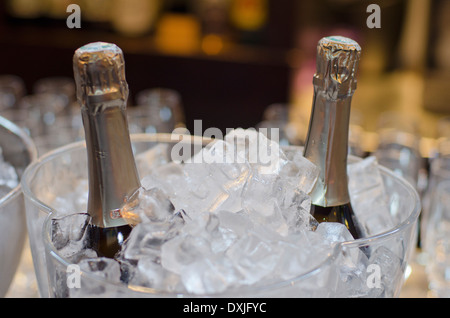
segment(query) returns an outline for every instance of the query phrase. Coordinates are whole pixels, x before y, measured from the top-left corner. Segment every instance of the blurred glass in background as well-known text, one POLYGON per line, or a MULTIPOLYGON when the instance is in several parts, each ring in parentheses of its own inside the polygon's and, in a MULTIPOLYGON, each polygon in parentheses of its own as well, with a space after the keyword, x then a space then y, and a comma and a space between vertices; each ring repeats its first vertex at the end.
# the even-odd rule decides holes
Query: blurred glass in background
POLYGON ((270 139, 279 142, 279 144, 284 146, 293 145, 298 145, 296 146, 304 145, 304 138, 306 137, 307 123, 308 122, 298 116, 295 121, 289 113, 291 105, 282 103, 275 103, 268 106, 264 111, 262 120, 254 127, 270 139))
POLYGON ((17 105, 19 100, 26 94, 26 90, 24 81, 18 76, 14 75, 0 75, 0 109, 1 111, 13 108, 17 105))
POLYGON ((129 128, 131 133, 170 133, 176 128, 180 128, 185 127, 185 119, 184 111, 180 94, 176 90, 165 88, 152 88, 150 89, 146 89, 137 93, 136 98, 137 106, 127 107, 127 113, 129 121, 129 128))
POLYGON ((408 118, 407 114, 396 112, 384 112, 379 119, 378 132, 379 142, 378 146, 374 154, 380 164, 394 171, 394 172, 408 181, 417 189, 418 187, 419 173, 423 164, 420 152, 420 136, 418 128, 418 124, 414 118, 408 118))
POLYGON ((424 249, 427 254, 427 259, 426 270, 429 281, 429 287, 435 297, 450 298, 450 180, 446 180, 438 185, 433 196, 433 199, 430 203, 430 213, 428 222, 426 226, 427 235, 425 239, 424 249))

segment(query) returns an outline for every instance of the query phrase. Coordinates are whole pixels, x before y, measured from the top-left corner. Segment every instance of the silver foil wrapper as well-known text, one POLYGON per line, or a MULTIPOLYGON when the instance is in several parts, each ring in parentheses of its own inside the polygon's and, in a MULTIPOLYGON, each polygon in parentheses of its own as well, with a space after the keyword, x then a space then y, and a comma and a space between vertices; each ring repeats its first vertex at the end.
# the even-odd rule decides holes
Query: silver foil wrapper
POLYGON ((91 112, 99 111, 96 105, 101 103, 102 107, 108 106, 107 101, 114 100, 127 101, 129 91, 125 76, 125 64, 122 50, 115 44, 103 42, 94 42, 81 47, 75 51, 73 59, 73 64, 75 80, 77 88, 77 97, 78 101, 82 107, 88 107, 91 112))
POLYGON ((314 99, 308 133, 304 150, 304 156, 320 168, 320 174, 314 189, 311 194, 312 202, 316 205, 325 207, 330 206, 338 206, 350 202, 348 190, 347 165, 349 126, 349 121, 351 106, 351 100, 356 88, 356 75, 361 52, 360 46, 353 40, 339 36, 325 37, 319 41, 317 49, 317 69, 313 79, 314 89, 314 99))
POLYGON ((313 84, 318 87, 327 92, 327 96, 331 99, 343 98, 354 93, 357 84, 356 75, 361 53, 361 48, 357 42, 348 38, 340 36, 331 36, 320 39, 317 47, 316 70, 313 80, 313 84))

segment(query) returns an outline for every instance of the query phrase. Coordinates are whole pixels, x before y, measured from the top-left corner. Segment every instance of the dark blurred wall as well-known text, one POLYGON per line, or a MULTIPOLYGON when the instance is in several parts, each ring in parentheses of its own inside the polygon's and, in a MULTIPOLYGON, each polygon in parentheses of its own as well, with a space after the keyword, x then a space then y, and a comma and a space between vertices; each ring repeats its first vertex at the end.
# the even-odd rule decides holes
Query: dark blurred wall
POLYGON ((273 1, 268 2, 269 18, 262 32, 261 41, 256 44, 236 43, 235 47, 224 53, 213 56, 202 54, 166 54, 154 48, 154 34, 150 33, 137 37, 129 37, 113 31, 103 24, 83 21, 81 29, 70 29, 66 27, 64 19, 50 19, 46 17, 39 17, 32 19, 19 19, 7 15, 4 0, 1 4, 0 11, 0 74, 14 74, 23 78, 30 93, 34 83, 41 78, 51 76, 65 76, 72 77, 72 56, 75 49, 84 44, 94 41, 114 42, 122 48, 125 54, 127 78, 132 95, 146 88, 159 87, 167 87, 177 90, 181 95, 186 114, 187 126, 191 131, 194 119, 202 119, 204 127, 217 127, 223 129, 235 127, 251 127, 260 121, 265 107, 276 102, 287 102, 289 98, 291 68, 287 62, 286 55, 292 44, 295 13, 293 0, 281 3, 273 1))

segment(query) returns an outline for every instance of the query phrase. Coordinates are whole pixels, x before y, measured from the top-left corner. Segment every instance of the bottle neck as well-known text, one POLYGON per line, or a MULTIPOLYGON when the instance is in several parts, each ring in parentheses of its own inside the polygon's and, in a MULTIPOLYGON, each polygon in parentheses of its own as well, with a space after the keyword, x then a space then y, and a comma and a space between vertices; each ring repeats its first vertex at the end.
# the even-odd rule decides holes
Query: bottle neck
POLYGON ((319 167, 320 173, 316 185, 311 194, 312 200, 312 204, 324 207, 342 205, 350 202, 348 188, 347 165, 349 125, 350 110, 352 94, 342 95, 335 99, 331 98, 327 91, 315 84, 313 104, 307 137, 304 149, 304 156, 319 167))
POLYGON ((104 228, 120 226, 126 224, 125 220, 121 218, 119 211, 125 201, 131 198, 140 186, 140 183, 132 150, 125 110, 124 99, 98 100, 88 100, 82 109, 82 115, 85 132, 88 158, 89 189, 88 206, 88 212, 91 216, 94 225, 104 228))

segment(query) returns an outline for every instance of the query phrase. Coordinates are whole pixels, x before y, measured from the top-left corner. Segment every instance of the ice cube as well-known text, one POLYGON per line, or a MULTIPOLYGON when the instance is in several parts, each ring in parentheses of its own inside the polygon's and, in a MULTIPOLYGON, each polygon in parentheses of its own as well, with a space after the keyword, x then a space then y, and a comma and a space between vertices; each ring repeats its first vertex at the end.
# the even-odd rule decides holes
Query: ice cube
MULTIPOLYGON (((270 174, 262 173, 257 168, 253 170, 252 174, 249 178, 242 194, 242 207, 253 217, 257 217, 258 221, 267 224, 271 224, 271 228, 275 229, 279 233, 285 235, 290 231, 309 229, 311 220, 309 211, 311 202, 307 194, 313 188, 319 173, 318 168, 303 156, 301 151, 288 151, 289 156, 292 160, 280 165, 279 171, 270 174)), ((287 158, 283 153, 281 158, 287 158)))
MULTIPOLYGON (((348 247, 344 245, 342 248, 338 264, 340 281, 344 286, 341 287, 344 297, 352 295, 356 295, 360 296, 365 295, 367 287, 364 285, 366 274, 364 265, 367 264, 367 249, 364 247, 348 247)), ((354 239, 345 225, 337 222, 321 222, 314 233, 321 235, 321 242, 318 244, 325 247, 328 243, 328 246, 348 241, 353 241, 354 239)))
POLYGON ((175 207, 184 209, 188 214, 199 213, 206 211, 211 211, 217 209, 229 198, 229 194, 211 176, 208 165, 200 163, 190 163, 185 165, 184 170, 186 177, 186 181, 182 189, 181 187, 177 188, 177 195, 174 199, 175 207))
POLYGON ((278 279, 288 280, 307 272, 319 266, 330 254, 330 248, 328 244, 323 244, 323 240, 320 235, 314 232, 298 232, 289 236, 284 240, 279 240, 278 244, 281 255, 274 273, 278 279))
POLYGON ((161 249, 161 263, 164 268, 177 274, 181 274, 185 267, 199 259, 204 258, 211 253, 210 243, 203 237, 193 236, 189 234, 180 235, 170 240, 164 244, 161 249))
MULTIPOLYGON (((330 246, 339 243, 345 242, 354 241, 354 239, 350 232, 345 225, 337 222, 322 222, 316 227, 315 233, 320 234, 322 239, 323 243, 330 245, 330 246)), ((348 262, 353 264, 359 262, 361 256, 359 252, 369 255, 369 252, 367 248, 363 246, 364 247, 356 248, 344 249, 344 253, 349 254, 349 258, 348 262)))
POLYGON ((404 278, 403 272, 406 265, 398 256, 385 246, 380 246, 371 253, 368 264, 372 266, 373 274, 380 274, 380 277, 375 277, 370 286, 373 289, 379 289, 377 292, 381 291, 384 296, 390 298, 395 296, 398 294, 398 290, 394 290, 393 287, 402 285, 400 283, 404 278))
MULTIPOLYGON (((349 267, 349 262, 345 259, 342 260, 343 263, 338 266, 338 285, 336 293, 340 297, 351 298, 355 298, 368 297, 370 290, 367 284, 368 279, 366 270, 367 266, 367 259, 362 258, 360 262, 351 264, 349 267)), ((346 254, 341 256, 345 258, 346 254)))
POLYGON ((350 196, 354 212, 360 224, 364 226, 368 235, 377 235, 394 227, 388 206, 384 183, 379 170, 378 164, 374 155, 370 157, 348 165, 349 188, 350 196))
POLYGON ((237 128, 228 132, 224 139, 228 143, 232 145, 240 158, 244 158, 256 169, 259 174, 277 174, 287 162, 287 159, 277 142, 269 139, 262 133, 250 128, 245 130, 241 128, 237 128))
POLYGON ((195 207, 199 212, 208 211, 215 211, 219 209, 223 209, 237 211, 241 210, 240 196, 250 174, 250 166, 240 154, 235 152, 233 147, 229 144, 221 140, 216 140, 205 147, 190 160, 186 162, 184 169, 185 174, 187 175, 188 185, 191 193, 189 195, 197 199, 200 205, 195 207))
POLYGON ((155 261, 160 259, 161 247, 163 243, 171 239, 177 234, 179 223, 173 222, 148 222, 146 223, 140 223, 135 226, 131 232, 128 238, 123 245, 120 257, 129 260, 138 260, 143 257, 152 257, 155 261))
POLYGON ((151 173, 155 169, 160 166, 164 165, 170 162, 169 149, 169 143, 159 143, 147 150, 136 155, 136 165, 141 176, 145 176, 151 173))
MULTIPOLYGON (((75 213, 82 212, 87 210, 88 194, 88 179, 76 179, 71 183, 72 190, 64 193, 58 196, 49 198, 50 204, 54 210, 58 212, 58 215, 69 215, 75 213)), ((52 191, 47 194, 51 195, 52 191)))
POLYGON ((276 175, 254 173, 247 183, 242 195, 242 206, 256 222, 268 225, 281 234, 287 235, 289 231, 296 231, 310 228, 311 216, 309 212, 311 203, 310 197, 305 193, 301 189, 296 182, 291 183, 287 182, 285 178, 282 178, 276 175))
POLYGON ((116 298, 119 296, 116 288, 108 288, 108 284, 122 284, 122 275, 119 263, 113 259, 101 257, 97 258, 89 258, 81 260, 77 265, 82 272, 89 275, 82 274, 80 282, 80 286, 70 287, 68 288, 67 282, 71 279, 69 276, 65 277, 65 273, 61 272, 62 276, 60 281, 64 281, 65 289, 69 295, 61 295, 61 290, 57 296, 64 297, 82 298, 91 297, 116 298), (91 276, 97 276, 97 279, 92 279, 91 276), (101 281, 105 283, 98 283, 101 281))
POLYGON ((163 268, 160 263, 155 261, 152 257, 145 257, 140 258, 136 266, 132 266, 132 273, 130 278, 128 282, 130 286, 131 285, 141 286, 151 288, 158 290, 169 292, 183 292, 182 285, 179 276, 163 268))
POLYGON ((274 193, 278 190, 274 185, 277 180, 277 175, 261 175, 255 173, 248 182, 242 194, 242 206, 245 210, 250 211, 254 211, 261 215, 269 216, 273 214, 275 200, 274 193))
MULTIPOLYGON (((195 154, 191 159, 186 161, 188 163, 195 163, 218 164, 245 164, 247 160, 243 153, 238 151, 234 145, 227 140, 216 139, 208 144, 195 154)), ((229 177, 233 180, 236 176, 230 173, 229 177)))
MULTIPOLYGON (((109 258, 100 257, 96 258, 84 259, 77 264, 82 272, 97 276, 101 280, 114 284, 121 283, 121 275, 120 264, 115 260, 109 258)), ((84 297, 90 296, 101 297, 116 297, 115 295, 110 293, 106 287, 106 284, 99 284, 97 280, 92 280, 85 276, 81 281, 81 288, 71 288, 70 292, 73 297, 81 296, 84 297)))
POLYGON ((73 262, 77 262, 82 258, 98 256, 95 252, 87 248, 88 240, 88 225, 90 221, 90 216, 87 214, 82 213, 78 214, 70 215, 52 219, 52 242, 59 254, 73 262))
POLYGON ((274 175, 254 175, 249 181, 245 190, 242 196, 242 206, 244 210, 248 215, 254 224, 261 224, 266 226, 272 230, 284 235, 288 234, 288 226, 283 216, 274 194, 274 192, 278 191, 278 188, 274 186, 277 177, 274 175))
POLYGON ((223 251, 228 248, 231 243, 234 239, 234 234, 229 231, 221 226, 219 217, 216 213, 204 212, 202 214, 196 215, 194 219, 190 219, 183 227, 180 231, 183 235, 189 235, 201 238, 209 242, 211 249, 211 253, 217 253, 223 251))
POLYGON ((289 232, 295 232, 309 230, 317 226, 317 222, 314 217, 310 214, 311 202, 311 198, 299 188, 290 184, 283 185, 284 181, 281 179, 277 179, 280 184, 279 188, 283 190, 277 192, 277 202, 279 207, 288 227, 289 232))
POLYGON ((290 184, 297 189, 309 195, 316 184, 320 171, 318 167, 303 156, 301 149, 296 148, 288 152, 291 159, 289 161, 282 169, 280 172, 281 177, 285 182, 290 184))
POLYGON ((226 254, 235 267, 243 277, 241 283, 246 284, 253 284, 261 280, 275 269, 281 254, 277 244, 269 240, 264 239, 254 231, 250 231, 248 234, 242 237, 226 251, 226 254))
POLYGON ((146 189, 150 189, 155 187, 160 189, 167 193, 168 197, 172 200, 172 202, 177 210, 182 208, 182 204, 183 202, 178 199, 185 190, 187 186, 186 176, 183 169, 183 165, 175 162, 170 162, 170 163, 157 167, 151 171, 151 173, 147 175, 142 178, 141 183, 142 187, 146 189))
POLYGON ((116 282, 120 282, 121 273, 120 268, 120 264, 115 260, 108 258, 102 257, 92 259, 87 259, 81 260, 78 264, 81 270, 88 273, 92 273, 99 276, 104 278, 109 281, 116 282))
POLYGON ((215 255, 206 258, 200 259, 186 266, 181 275, 181 279, 187 291, 196 294, 206 294, 213 295, 224 291, 234 285, 238 283, 241 278, 241 274, 235 269, 231 261, 221 255, 215 255))
POLYGON ((337 222, 321 222, 317 227, 315 232, 321 235, 323 240, 328 242, 329 244, 333 244, 347 241, 351 241, 355 240, 345 225, 337 222))
POLYGON ((219 219, 220 228, 225 231, 232 232, 236 237, 240 237, 246 234, 248 230, 252 229, 252 223, 247 214, 243 211, 235 213, 227 211, 218 211, 217 215, 219 219))
POLYGON ((130 224, 136 224, 140 222, 163 222, 169 220, 173 215, 175 209, 167 194, 159 188, 144 189, 142 186, 138 191, 120 210, 121 216, 130 224))

